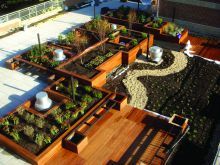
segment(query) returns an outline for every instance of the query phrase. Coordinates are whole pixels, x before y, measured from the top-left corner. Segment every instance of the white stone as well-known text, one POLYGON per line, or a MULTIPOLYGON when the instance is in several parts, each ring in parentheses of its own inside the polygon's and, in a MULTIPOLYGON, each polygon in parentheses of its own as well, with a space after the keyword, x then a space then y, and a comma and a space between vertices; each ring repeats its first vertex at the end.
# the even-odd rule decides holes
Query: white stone
POLYGON ((116 30, 117 29, 117 25, 116 24, 112 24, 111 26, 113 30, 116 30))
POLYGON ((64 54, 62 49, 57 49, 54 51, 54 55, 53 60, 56 61, 62 61, 66 59, 66 56, 64 54))
POLYGON ((44 111, 51 107, 52 103, 52 100, 48 98, 48 96, 46 92, 40 92, 36 94, 36 98, 35 107, 38 111, 44 111))

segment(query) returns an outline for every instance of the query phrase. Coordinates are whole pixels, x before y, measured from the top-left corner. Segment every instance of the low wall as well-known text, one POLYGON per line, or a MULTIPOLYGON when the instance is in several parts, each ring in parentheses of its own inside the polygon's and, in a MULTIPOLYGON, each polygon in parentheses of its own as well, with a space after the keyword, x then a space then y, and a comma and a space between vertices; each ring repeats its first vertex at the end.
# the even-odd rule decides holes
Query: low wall
POLYGON ((4 35, 16 28, 20 27, 21 25, 21 20, 17 18, 18 19, 16 19, 3 23, 0 24, 0 36, 3 35, 4 35))

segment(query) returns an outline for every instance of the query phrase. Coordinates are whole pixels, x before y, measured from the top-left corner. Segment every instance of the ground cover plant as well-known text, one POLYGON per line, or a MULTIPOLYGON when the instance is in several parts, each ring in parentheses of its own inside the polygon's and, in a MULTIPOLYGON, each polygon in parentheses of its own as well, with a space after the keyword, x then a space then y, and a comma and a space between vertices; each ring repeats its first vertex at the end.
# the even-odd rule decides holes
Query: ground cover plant
POLYGON ((145 24, 151 21, 151 17, 150 13, 148 13, 144 11, 140 10, 138 11, 129 7, 123 6, 123 5, 121 6, 117 9, 108 13, 108 16, 117 18, 121 19, 130 20, 130 22, 135 22, 145 24))
POLYGON ((174 37, 181 37, 181 35, 184 30, 185 29, 172 22, 168 22, 167 24, 163 29, 163 33, 168 34, 166 35, 170 35, 174 37))
MULTIPOLYGON (((178 158, 174 158, 174 164, 180 162, 187 163, 194 162, 196 165, 201 163, 205 160, 201 158, 201 154, 204 158, 210 145, 210 139, 213 129, 219 119, 218 103, 220 100, 220 70, 219 66, 198 57, 192 59, 188 58, 187 66, 182 71, 164 76, 146 76, 148 75, 139 77, 136 79, 141 82, 147 91, 146 97, 147 101, 145 108, 162 114, 167 116, 171 116, 175 113, 183 116, 189 118, 190 124, 190 130, 185 139, 181 148, 177 153, 178 158), (185 157, 190 157, 190 160, 185 160, 185 157)), ((147 69, 148 70, 161 72, 163 69, 168 68, 174 63, 174 57, 169 52, 164 54, 163 61, 160 65, 153 65, 142 63, 135 63, 131 65, 129 71, 137 70, 142 71, 147 69)), ((105 88, 130 95, 130 101, 132 97, 123 82, 123 81, 128 73, 128 71, 115 79, 108 82, 105 86, 105 88)))
POLYGON ((100 91, 88 86, 81 84, 76 80, 74 80, 74 94, 75 96, 73 100, 72 89, 69 81, 62 82, 53 89, 72 98, 65 102, 61 106, 53 110, 46 118, 42 118, 33 114, 29 112, 23 107, 19 107, 15 113, 5 116, 0 122, 0 133, 7 137, 36 155, 40 154, 40 153, 63 133, 91 109, 98 101, 104 97, 104 94, 100 91))
POLYGON ((154 18, 154 20, 149 23, 148 26, 151 26, 153 28, 158 28, 162 27, 163 23, 163 19, 158 17, 159 18, 154 18))

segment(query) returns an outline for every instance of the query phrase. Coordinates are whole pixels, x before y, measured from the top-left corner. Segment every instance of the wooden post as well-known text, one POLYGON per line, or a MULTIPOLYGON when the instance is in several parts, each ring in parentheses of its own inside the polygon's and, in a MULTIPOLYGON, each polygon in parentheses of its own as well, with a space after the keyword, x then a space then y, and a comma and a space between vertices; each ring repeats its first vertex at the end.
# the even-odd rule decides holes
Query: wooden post
POLYGON ((137 9, 138 13, 139 14, 140 1, 141 0, 138 0, 138 11, 137 9))
POLYGON ((149 56, 148 58, 149 53, 149 49, 150 35, 149 31, 148 29, 147 36, 148 36, 147 43, 147 52, 146 57, 148 60, 149 56))
POLYGON ((173 9, 172 22, 174 22, 176 10, 175 6, 173 9))
POLYGON ((74 87, 75 89, 74 85, 74 81, 72 75, 71 77, 71 81, 72 95, 72 101, 75 102, 75 94, 74 87))
POLYGON ((40 36, 38 32, 37 34, 38 42, 40 54, 42 53, 41 48, 40 36))

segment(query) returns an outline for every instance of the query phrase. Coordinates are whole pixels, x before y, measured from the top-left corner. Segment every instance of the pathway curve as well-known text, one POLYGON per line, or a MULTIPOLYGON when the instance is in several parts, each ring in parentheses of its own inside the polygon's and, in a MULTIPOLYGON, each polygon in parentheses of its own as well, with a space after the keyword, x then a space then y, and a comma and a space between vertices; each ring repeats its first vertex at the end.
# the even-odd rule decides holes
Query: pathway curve
POLYGON ((126 77, 123 81, 123 83, 131 96, 131 100, 129 104, 140 109, 144 109, 147 103, 148 99, 147 94, 147 90, 144 86, 138 79, 138 77, 147 76, 167 76, 167 75, 176 73, 181 71, 187 66, 187 62, 188 62, 187 58, 183 53, 174 51, 171 51, 172 55, 174 56, 174 60, 173 64, 169 66, 170 67, 164 69, 150 70, 137 70, 129 71, 126 77))

